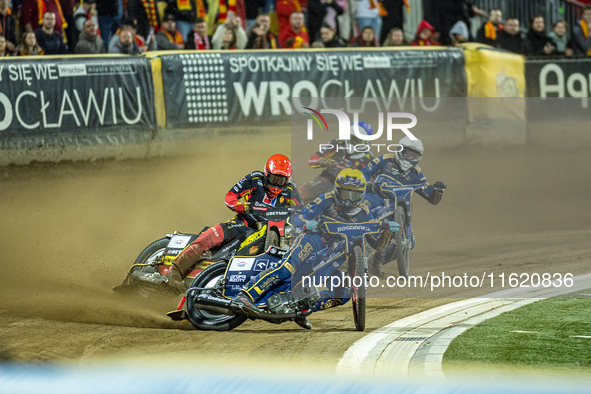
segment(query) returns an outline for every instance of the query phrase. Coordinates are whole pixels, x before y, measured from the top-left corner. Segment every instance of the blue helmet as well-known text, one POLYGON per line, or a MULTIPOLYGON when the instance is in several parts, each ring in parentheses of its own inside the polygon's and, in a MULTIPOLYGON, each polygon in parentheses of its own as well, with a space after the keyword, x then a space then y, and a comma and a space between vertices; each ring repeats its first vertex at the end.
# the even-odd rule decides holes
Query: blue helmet
MULTIPOLYGON (((373 135, 373 130, 372 126, 368 123, 363 121, 358 121, 357 124, 359 133, 363 135, 373 135)), ((354 132, 354 123, 351 124, 350 134, 351 142, 356 145, 357 144, 368 144, 369 142, 368 140, 364 139, 360 139, 354 132)))
MULTIPOLYGON (((359 138, 355 133, 354 129, 355 123, 350 124, 350 141, 345 141, 345 145, 348 147, 349 157, 352 159, 359 159, 365 155, 367 151, 363 150, 356 150, 352 148, 352 146, 361 145, 368 145, 370 140, 359 138)), ((358 134, 369 136, 369 135, 373 135, 373 128, 369 123, 362 121, 357 122, 358 128, 358 134)))

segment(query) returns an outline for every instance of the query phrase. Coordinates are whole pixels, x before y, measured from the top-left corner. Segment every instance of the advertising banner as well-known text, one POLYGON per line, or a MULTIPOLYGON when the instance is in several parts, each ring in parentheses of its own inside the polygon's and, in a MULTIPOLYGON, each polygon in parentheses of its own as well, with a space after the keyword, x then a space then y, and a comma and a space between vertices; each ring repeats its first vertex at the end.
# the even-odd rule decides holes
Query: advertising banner
POLYGON ((0 132, 2 137, 33 138, 57 138, 61 136, 75 137, 79 142, 104 133, 122 130, 127 132, 135 130, 148 131, 155 131, 156 125, 154 106, 154 95, 150 61, 144 58, 122 57, 96 57, 92 58, 41 58, 37 59, 13 58, 3 60, 0 66, 0 132))
POLYGON ((546 60, 527 60, 525 70, 528 97, 527 104, 528 140, 534 142, 546 145, 566 147, 573 147, 590 146, 591 140, 588 131, 588 127, 591 116, 589 112, 591 91, 591 59, 550 59, 546 60))
POLYGON ((289 121, 292 110, 290 101, 292 97, 392 97, 415 104, 411 98, 450 97, 466 97, 467 91, 463 52, 459 49, 419 50, 373 50, 306 51, 278 51, 273 53, 252 51, 216 53, 195 53, 162 55, 162 71, 168 127, 188 127, 206 124, 225 124, 289 121))
MULTIPOLYGON (((528 97, 563 97, 586 98, 591 96, 591 59, 553 59, 551 60, 530 60, 526 61, 525 70, 528 97)), ((585 104, 588 100, 582 100, 585 104)))
POLYGON ((490 97, 494 98, 503 97, 524 97, 526 88, 524 73, 524 59, 522 56, 476 43, 467 43, 462 45, 465 52, 468 87, 468 97, 490 97))
POLYGON ((524 73, 524 58, 510 52, 475 43, 466 43, 461 46, 465 51, 469 101, 469 121, 466 127, 466 142, 473 144, 523 144, 527 138, 527 132, 525 118, 525 93, 526 87, 524 73))

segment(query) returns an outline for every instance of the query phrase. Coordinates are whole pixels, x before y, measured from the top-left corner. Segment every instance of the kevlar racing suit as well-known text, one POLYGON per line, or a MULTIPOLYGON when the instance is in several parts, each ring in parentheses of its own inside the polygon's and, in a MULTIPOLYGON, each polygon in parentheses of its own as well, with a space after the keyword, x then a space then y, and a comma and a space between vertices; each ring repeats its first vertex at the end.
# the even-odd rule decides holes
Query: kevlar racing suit
MULTIPOLYGON (((251 279, 241 291, 245 293, 255 302, 260 299, 269 291, 286 281, 292 280, 291 276, 304 265, 309 265, 305 275, 310 275, 315 272, 314 263, 324 261, 323 267, 339 257, 341 252, 324 260, 334 249, 326 249, 323 254, 318 253, 334 240, 340 240, 340 236, 332 235, 321 230, 316 232, 302 234, 294 242, 289 251, 276 268, 267 269, 251 279)), ((293 224, 297 232, 302 232, 307 222, 312 220, 317 221, 335 221, 353 223, 358 223, 372 221, 373 217, 369 210, 369 205, 367 201, 361 202, 352 216, 346 216, 340 215, 336 206, 334 191, 317 197, 313 202, 307 205, 293 220, 293 224)), ((321 290, 321 298, 315 306, 315 311, 331 308, 345 303, 349 300, 348 287, 338 287, 332 290, 321 290)), ((365 237, 373 248, 378 248, 378 244, 383 244, 383 235, 376 238, 372 236, 365 237)), ((338 283, 343 283, 342 277, 343 273, 335 268, 334 274, 342 278, 338 283)), ((296 283, 292 283, 292 290, 302 283, 299 275, 296 283)))
MULTIPOLYGON (((405 173, 401 170, 396 161, 394 154, 386 154, 375 159, 361 170, 369 183, 374 178, 380 174, 387 175, 393 178, 401 185, 415 186, 428 184, 427 180, 419 167, 415 166, 405 173)), ((438 204, 441 200, 443 191, 439 190, 422 190, 418 189, 416 193, 434 205, 438 204)), ((384 200, 379 194, 371 193, 367 193, 366 198, 370 205, 371 212, 379 216, 376 212, 380 208, 384 206, 384 200)), ((408 223, 407 233, 412 240, 410 248, 414 248, 415 240, 412 229, 412 224, 408 223)), ((377 253, 375 257, 385 265, 385 257, 387 253, 377 253)))
MULTIPOLYGON (((399 184, 412 186, 423 185, 427 185, 428 183, 426 178, 419 167, 415 166, 406 173, 401 171, 395 159, 395 154, 386 154, 375 159, 361 170, 368 183, 379 174, 385 174, 395 179, 399 184)), ((435 206, 440 202, 443 192, 439 190, 418 190, 415 192, 435 206)), ((384 201, 378 194, 371 194, 371 198, 365 197, 370 201, 372 210, 378 206, 382 206, 384 201)))
POLYGON ((320 175, 313 180, 299 187, 298 189, 304 203, 310 202, 318 196, 333 190, 335 180, 340 171, 346 168, 358 169, 361 170, 374 158, 372 152, 355 152, 348 141, 335 139, 326 144, 335 147, 330 149, 323 149, 315 153, 310 157, 308 162, 310 167, 315 168, 325 167, 320 175))
POLYGON ((203 231, 196 240, 186 247, 174 261, 169 280, 172 286, 177 287, 183 292, 183 285, 181 281, 188 269, 202 257, 203 253, 217 246, 227 242, 244 233, 251 227, 256 230, 256 218, 251 214, 244 211, 244 204, 240 202, 241 197, 248 204, 251 211, 256 214, 257 208, 272 207, 283 207, 293 205, 301 205, 299 195, 293 183, 289 182, 285 188, 275 197, 268 194, 264 185, 264 172, 256 171, 245 176, 228 191, 225 197, 226 206, 230 209, 237 212, 236 216, 226 222, 218 224, 203 231), (175 275, 180 272, 180 278, 175 275))

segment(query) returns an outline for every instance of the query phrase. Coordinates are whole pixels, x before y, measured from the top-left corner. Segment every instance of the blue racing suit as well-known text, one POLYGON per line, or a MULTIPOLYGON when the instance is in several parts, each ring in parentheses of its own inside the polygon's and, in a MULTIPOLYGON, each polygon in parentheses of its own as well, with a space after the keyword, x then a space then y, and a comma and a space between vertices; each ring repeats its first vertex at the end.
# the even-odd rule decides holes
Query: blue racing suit
MULTIPOLYGON (((417 165, 406 173, 402 172, 397 163, 394 154, 386 154, 373 160, 371 163, 361 170, 369 183, 375 176, 382 173, 395 179, 399 184, 412 186, 427 185, 428 183, 426 178, 417 165)), ((415 192, 435 206, 440 202, 442 195, 442 191, 432 190, 418 190, 415 192)), ((375 203, 379 203, 379 206, 383 205, 384 200, 377 194, 371 194, 371 199, 367 197, 370 201, 372 210, 377 206, 375 203)))
MULTIPOLYGON (((367 166, 361 170, 368 182, 375 178, 377 175, 382 174, 392 177, 398 184, 403 185, 412 186, 427 185, 428 183, 426 178, 419 167, 415 166, 406 173, 401 170, 396 161, 394 154, 386 154, 375 159, 367 166)), ((440 202, 443 192, 439 190, 422 190, 420 189, 415 192, 435 206, 440 202)), ((379 194, 367 193, 366 198, 370 205, 370 209, 376 216, 379 209, 384 206, 384 200, 379 194)), ((415 240, 412 229, 412 225, 409 221, 407 230, 408 235, 412 240, 412 244, 411 248, 414 248, 415 240)))
MULTIPOLYGON (((243 289, 255 302, 264 296, 267 292, 285 281, 291 280, 291 276, 305 264, 309 264, 311 273, 313 264, 326 258, 325 254, 331 253, 332 249, 326 249, 326 244, 332 240, 333 235, 320 231, 312 233, 305 233, 297 238, 292 245, 289 251, 277 267, 262 272, 251 280, 243 289), (316 253, 323 249, 327 252, 321 255, 316 253)), ((335 221, 353 223, 370 222, 373 218, 369 210, 369 203, 365 200, 357 207, 357 211, 351 216, 340 215, 336 205, 334 192, 329 192, 318 197, 304 208, 293 220, 293 225, 300 234, 303 230, 305 225, 308 221, 335 221)), ((343 287, 332 290, 325 290, 321 292, 321 300, 315 305, 315 310, 326 309, 346 303, 349 299, 348 289, 343 287)), ((367 237, 369 243, 374 247, 379 243, 379 239, 367 237)), ((337 258, 340 254, 326 260, 324 266, 332 260, 337 258)), ((334 275, 343 275, 338 270, 334 275)), ((292 289, 299 284, 294 282, 292 289)))

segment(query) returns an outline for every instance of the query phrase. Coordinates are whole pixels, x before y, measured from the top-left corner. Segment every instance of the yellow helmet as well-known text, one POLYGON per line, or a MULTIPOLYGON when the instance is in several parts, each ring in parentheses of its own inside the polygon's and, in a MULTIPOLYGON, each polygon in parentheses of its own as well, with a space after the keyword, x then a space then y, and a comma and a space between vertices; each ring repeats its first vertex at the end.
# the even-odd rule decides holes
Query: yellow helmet
POLYGON ((366 182, 365 177, 361 171, 349 168, 341 171, 337 176, 334 187, 336 204, 339 211, 347 216, 351 216, 357 213, 359 204, 363 201, 366 189, 366 182))

